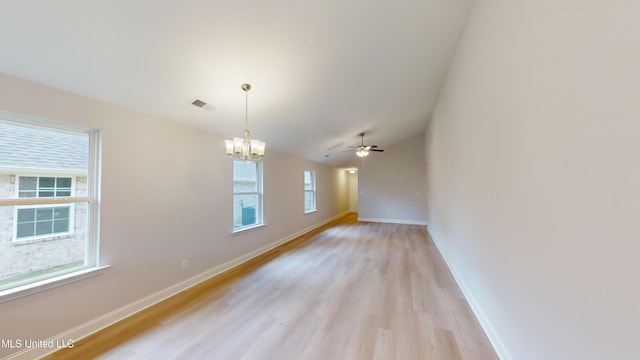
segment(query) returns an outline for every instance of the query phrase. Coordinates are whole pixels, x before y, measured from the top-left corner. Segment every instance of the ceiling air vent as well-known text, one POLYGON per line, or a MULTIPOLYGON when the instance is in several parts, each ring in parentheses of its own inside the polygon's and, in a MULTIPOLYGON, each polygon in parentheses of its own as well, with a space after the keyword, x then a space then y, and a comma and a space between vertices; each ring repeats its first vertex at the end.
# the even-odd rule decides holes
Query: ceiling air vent
POLYGON ((197 99, 192 100, 191 103, 193 105, 197 107, 201 108, 205 110, 211 111, 215 109, 215 107, 207 103, 206 102, 196 98, 197 99))

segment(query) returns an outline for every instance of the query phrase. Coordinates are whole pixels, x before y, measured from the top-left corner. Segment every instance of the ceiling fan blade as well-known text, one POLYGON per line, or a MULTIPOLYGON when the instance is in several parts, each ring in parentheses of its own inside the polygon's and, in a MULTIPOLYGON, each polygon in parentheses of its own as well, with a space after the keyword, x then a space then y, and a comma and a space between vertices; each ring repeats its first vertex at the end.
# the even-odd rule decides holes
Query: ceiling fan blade
POLYGON ((377 145, 371 145, 368 147, 372 148, 376 148, 379 146, 377 145))
POLYGON ((368 151, 382 152, 385 150, 383 149, 371 149, 368 151))

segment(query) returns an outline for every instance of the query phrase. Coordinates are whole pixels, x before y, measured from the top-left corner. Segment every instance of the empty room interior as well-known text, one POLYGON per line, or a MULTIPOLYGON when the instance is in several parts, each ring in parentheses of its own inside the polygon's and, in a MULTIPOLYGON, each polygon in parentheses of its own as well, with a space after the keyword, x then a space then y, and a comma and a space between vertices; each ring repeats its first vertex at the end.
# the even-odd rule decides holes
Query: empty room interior
POLYGON ((640 1, 411 0, 401 1, 200 1, 163 2, 140 0, 106 2, 11 0, 0 4, 0 359, 12 359, 471 359, 536 360, 639 359, 640 310, 638 219, 640 210, 640 1))

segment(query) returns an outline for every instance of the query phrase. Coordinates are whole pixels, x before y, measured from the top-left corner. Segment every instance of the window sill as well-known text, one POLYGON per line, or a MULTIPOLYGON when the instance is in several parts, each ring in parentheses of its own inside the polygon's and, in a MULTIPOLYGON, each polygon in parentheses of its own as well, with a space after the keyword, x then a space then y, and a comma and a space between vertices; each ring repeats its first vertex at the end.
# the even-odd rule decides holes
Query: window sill
POLYGON ((6 302, 40 292, 53 288, 74 282, 91 277, 99 275, 105 272, 110 266, 106 265, 84 269, 35 282, 3 290, 0 290, 0 303, 6 302))
POLYGON ((304 214, 309 214, 317 212, 317 209, 312 210, 306 211, 305 210, 304 214))
POLYGON ((232 235, 241 233, 247 231, 252 230, 266 226, 266 224, 262 223, 260 224, 258 224, 250 226, 240 228, 232 230, 232 235))

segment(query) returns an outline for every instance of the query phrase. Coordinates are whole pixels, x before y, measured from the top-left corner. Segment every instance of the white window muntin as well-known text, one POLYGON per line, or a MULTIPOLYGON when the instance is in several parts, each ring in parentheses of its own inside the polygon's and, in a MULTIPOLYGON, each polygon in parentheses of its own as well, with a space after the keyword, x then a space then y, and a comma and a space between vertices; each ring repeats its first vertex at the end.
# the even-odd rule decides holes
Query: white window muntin
MULTIPOLYGON (((76 193, 76 175, 71 175, 43 173, 45 174, 18 174, 15 178, 15 193, 17 198, 25 200, 30 199, 35 202, 35 199, 40 199, 36 205, 19 205, 14 207, 12 241, 16 243, 23 243, 62 237, 70 235, 74 233, 75 223, 75 208, 74 203, 79 202, 85 202, 86 197, 80 198, 73 197, 76 193), (26 237, 18 237, 18 210, 44 208, 54 208, 57 207, 69 207, 69 212, 68 231, 64 232, 52 232, 47 234, 37 235, 26 237), (66 179, 70 178, 69 196, 65 195, 57 195, 67 188, 58 187, 58 179, 66 179), (35 189, 25 189, 20 187, 21 182, 27 178, 35 178, 36 184, 35 189), (43 178, 54 178, 54 188, 40 186, 43 178), (53 192, 53 196, 39 196, 44 192, 53 192), (20 196, 32 191, 34 192, 34 196, 20 196), (55 198, 55 204, 51 201, 55 198), (59 202, 64 200, 65 204, 59 202), (67 202, 70 200, 74 202, 67 202)), ((81 176, 87 176, 85 173, 81 176)))
MULTIPOLYGON (((46 197, 70 197, 75 195, 76 185, 76 175, 48 174, 18 174, 15 181, 16 191, 16 197, 21 198, 46 197), (36 185, 35 189, 25 189, 20 187, 20 184, 27 178, 36 178, 36 185), (69 195, 58 195, 67 188, 59 186, 59 179, 70 179, 69 195), (54 178, 54 184, 53 188, 41 186, 42 180, 46 178, 54 178), (53 192, 53 196, 40 196, 40 193, 53 192), (28 194, 33 191, 35 196, 22 196, 28 194)), ((82 176, 86 176, 86 174, 82 174, 82 176)))
MULTIPOLYGON (((13 220, 13 234, 12 241, 16 243, 23 243, 62 237, 71 235, 74 233, 75 225, 75 203, 69 203, 67 204, 46 204, 26 206, 15 206, 14 209, 13 220), (18 218, 19 210, 57 208, 65 208, 69 208, 67 231, 61 232, 52 232, 40 235, 18 237, 18 229, 19 223, 18 218)), ((52 217, 52 221, 56 221, 52 217)))

